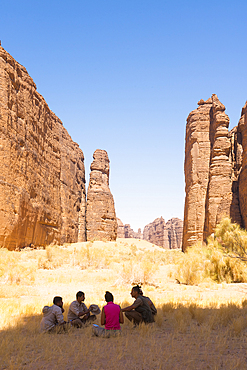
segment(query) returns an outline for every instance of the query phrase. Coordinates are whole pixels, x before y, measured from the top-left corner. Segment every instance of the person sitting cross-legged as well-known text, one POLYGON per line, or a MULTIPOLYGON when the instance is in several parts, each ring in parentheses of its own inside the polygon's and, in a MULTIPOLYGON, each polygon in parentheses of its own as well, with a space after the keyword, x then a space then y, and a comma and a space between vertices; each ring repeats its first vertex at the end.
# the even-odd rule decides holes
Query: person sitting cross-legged
POLYGON ((131 292, 131 296, 135 299, 134 303, 130 306, 123 308, 122 311, 125 312, 125 316, 136 325, 138 325, 142 322, 146 323, 150 323, 154 322, 154 317, 153 317, 151 309, 146 298, 142 297, 141 292, 141 288, 137 285, 132 288, 131 292))
POLYGON ((84 302, 85 298, 85 294, 81 291, 78 291, 76 295, 76 300, 71 303, 69 308, 68 315, 68 321, 74 326, 78 328, 81 328, 85 323, 90 322, 96 320, 96 316, 94 315, 90 315, 90 311, 87 307, 84 302))
POLYGON ((67 329, 67 326, 65 320, 64 322, 63 311, 64 313, 62 297, 56 296, 53 300, 53 304, 50 308, 49 306, 44 306, 42 311, 43 315, 43 316, 40 327, 42 333, 49 332, 56 332, 58 333, 63 331, 67 329))
POLYGON ((93 326, 92 330, 94 335, 103 337, 107 337, 119 335, 121 332, 121 328, 120 324, 124 324, 124 319, 123 314, 119 305, 113 303, 114 299, 113 295, 108 290, 105 294, 105 299, 107 303, 107 305, 103 307, 101 314, 101 325, 105 325, 105 329, 97 325, 93 324, 93 326))

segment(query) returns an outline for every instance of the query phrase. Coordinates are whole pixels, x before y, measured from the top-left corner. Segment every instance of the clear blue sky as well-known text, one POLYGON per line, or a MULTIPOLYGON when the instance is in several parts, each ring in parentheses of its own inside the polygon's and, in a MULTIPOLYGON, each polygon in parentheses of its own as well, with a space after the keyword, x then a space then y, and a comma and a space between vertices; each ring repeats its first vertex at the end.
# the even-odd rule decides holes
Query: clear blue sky
POLYGON ((107 150, 110 160, 110 187, 114 197, 117 215, 124 223, 130 223, 135 230, 161 216, 167 220, 173 217, 183 218, 184 196, 184 174, 183 169, 186 119, 190 111, 197 108, 197 102, 202 98, 206 100, 215 92, 226 107, 226 112, 229 116, 231 129, 239 121, 241 109, 247 98, 246 84, 247 50, 246 44, 247 26, 247 1, 216 1, 114 0, 76 0, 24 1, 0 0, 0 37, 3 47, 20 63, 24 65, 51 109, 62 121, 74 141, 78 142, 84 153, 87 180, 94 150, 98 148, 107 150))

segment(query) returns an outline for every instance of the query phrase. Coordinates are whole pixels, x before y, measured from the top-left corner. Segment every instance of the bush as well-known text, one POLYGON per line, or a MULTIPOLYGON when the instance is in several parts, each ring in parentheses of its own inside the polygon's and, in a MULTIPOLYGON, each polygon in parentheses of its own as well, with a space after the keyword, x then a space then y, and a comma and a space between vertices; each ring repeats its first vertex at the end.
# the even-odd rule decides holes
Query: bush
POLYGON ((223 282, 232 283, 247 282, 247 267, 245 261, 241 258, 232 258, 237 255, 232 253, 237 248, 233 243, 233 239, 239 234, 246 231, 242 231, 236 224, 237 227, 233 226, 226 221, 222 221, 222 223, 218 226, 216 231, 217 239, 209 238, 207 245, 200 243, 187 249, 183 256, 178 260, 177 264, 176 279, 181 283, 189 285, 195 285, 210 279, 219 283, 223 282), (220 242, 224 243, 224 247, 220 242), (226 248, 227 245, 230 248, 226 248))
POLYGON ((247 261, 247 231, 242 229, 241 229, 239 225, 235 223, 231 223, 231 220, 228 218, 224 218, 217 226, 215 232, 215 236, 217 240, 222 246, 226 254, 227 252, 233 258, 238 258, 244 261, 247 261))
POLYGON ((187 249, 187 251, 181 256, 177 262, 177 269, 175 277, 179 282, 188 285, 194 285, 198 284, 204 280, 207 276, 208 268, 210 261, 207 255, 208 253, 205 246, 200 243, 196 245, 187 249))

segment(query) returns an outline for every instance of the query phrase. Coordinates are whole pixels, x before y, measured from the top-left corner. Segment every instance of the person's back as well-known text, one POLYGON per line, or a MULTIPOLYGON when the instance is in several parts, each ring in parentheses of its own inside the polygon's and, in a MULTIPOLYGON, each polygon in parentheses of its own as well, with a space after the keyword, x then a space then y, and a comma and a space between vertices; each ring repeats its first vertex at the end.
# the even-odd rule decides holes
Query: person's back
POLYGON ((146 296, 142 295, 142 297, 146 299, 150 307, 152 314, 153 315, 155 316, 157 314, 157 310, 154 304, 150 298, 146 296))
POLYGON ((97 325, 93 325, 92 330, 94 335, 98 336, 107 337, 119 335, 121 332, 121 328, 120 324, 123 324, 124 322, 123 314, 119 305, 113 303, 114 298, 113 297, 112 293, 111 293, 107 291, 105 295, 105 299, 107 303, 107 305, 103 307, 101 314, 101 325, 105 325, 105 329, 97 325))
POLYGON ((43 317, 41 323, 40 328, 42 332, 47 332, 54 328, 55 326, 63 323, 65 321, 64 320, 61 308, 55 304, 50 307, 48 306, 44 306, 43 311, 42 309, 43 317))
POLYGON ((105 329, 108 330, 121 330, 119 319, 121 310, 119 305, 115 304, 112 302, 108 302, 106 306, 104 306, 105 318, 105 329))

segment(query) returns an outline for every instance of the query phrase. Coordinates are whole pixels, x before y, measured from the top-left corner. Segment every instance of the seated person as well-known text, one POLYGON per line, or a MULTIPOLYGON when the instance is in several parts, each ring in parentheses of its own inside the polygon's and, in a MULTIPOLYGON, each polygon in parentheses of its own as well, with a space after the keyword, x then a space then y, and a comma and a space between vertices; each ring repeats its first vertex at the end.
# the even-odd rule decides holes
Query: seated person
POLYGON ((105 325, 105 328, 93 324, 93 334, 97 336, 110 337, 110 336, 119 334, 121 330, 121 328, 120 324, 124 324, 124 319, 123 314, 119 305, 113 303, 114 299, 113 294, 107 291, 105 294, 105 299, 107 303, 107 305, 103 307, 101 314, 101 325, 105 325))
POLYGON ((64 312, 63 305, 62 297, 56 296, 53 300, 53 305, 50 307, 45 305, 42 311, 43 313, 43 317, 41 323, 41 327, 40 325, 41 332, 59 332, 64 330, 66 322, 64 321, 63 312, 64 312))
POLYGON ((157 310, 154 304, 150 298, 146 296, 143 295, 143 292, 141 288, 140 289, 140 295, 147 300, 148 303, 152 312, 153 317, 157 314, 157 310))
POLYGON ((142 322, 146 323, 150 323, 154 322, 154 320, 151 309, 149 305, 147 300, 140 294, 141 290, 141 288, 137 285, 132 288, 131 292, 131 296, 135 299, 134 303, 130 306, 123 308, 122 311, 125 312, 125 316, 131 321, 133 321, 135 325, 139 325, 142 322))
POLYGON ((95 320, 97 316, 93 315, 90 315, 90 310, 87 309, 87 307, 84 302, 85 298, 85 294, 81 291, 78 291, 76 295, 76 300, 71 303, 69 308, 68 315, 68 321, 71 322, 72 326, 74 326, 78 328, 82 327, 86 322, 90 322, 95 320))

